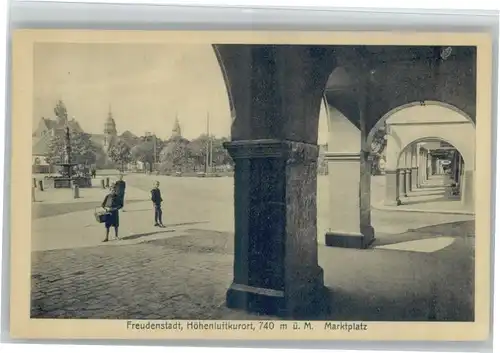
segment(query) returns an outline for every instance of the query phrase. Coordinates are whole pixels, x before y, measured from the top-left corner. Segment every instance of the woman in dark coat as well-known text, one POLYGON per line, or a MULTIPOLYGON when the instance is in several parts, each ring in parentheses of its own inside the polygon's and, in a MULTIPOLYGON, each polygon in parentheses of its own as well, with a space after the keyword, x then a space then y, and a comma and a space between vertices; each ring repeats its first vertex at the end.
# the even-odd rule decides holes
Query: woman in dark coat
POLYGON ((118 233, 119 223, 119 209, 121 209, 123 205, 122 204, 120 195, 118 195, 116 188, 113 183, 110 187, 110 192, 105 198, 102 204, 102 207, 111 213, 107 217, 105 222, 104 222, 106 230, 106 236, 103 242, 107 242, 109 239, 109 231, 112 226, 115 231, 115 238, 119 239, 118 233))

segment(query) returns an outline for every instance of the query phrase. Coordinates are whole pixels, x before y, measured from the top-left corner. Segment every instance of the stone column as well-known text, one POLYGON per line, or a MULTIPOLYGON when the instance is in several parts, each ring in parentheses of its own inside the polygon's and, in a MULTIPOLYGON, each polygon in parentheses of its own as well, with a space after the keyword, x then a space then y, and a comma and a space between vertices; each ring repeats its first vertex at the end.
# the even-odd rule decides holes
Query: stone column
POLYGON ((227 293, 227 305, 233 308, 245 308, 252 311, 287 315, 287 301, 299 298, 304 301, 303 305, 308 305, 318 300, 317 296, 323 294, 323 274, 317 260, 316 207, 317 165, 318 146, 290 141, 260 140, 255 141, 237 141, 225 144, 235 163, 235 261, 233 282, 227 293))
POLYGON ((424 171, 423 175, 424 177, 424 181, 425 183, 428 179, 429 175, 428 156, 428 152, 426 149, 423 154, 423 165, 424 171))
POLYGON ((368 133, 367 120, 369 105, 369 85, 366 80, 359 88, 358 95, 359 121, 359 131, 353 123, 334 108, 329 106, 328 114, 330 134, 329 153, 325 156, 328 162, 330 185, 330 229, 325 235, 325 245, 330 246, 365 249, 374 241, 374 230, 371 224, 371 173, 370 148, 367 144, 368 133))
POLYGON ((399 187, 399 171, 398 167, 399 155, 399 151, 400 147, 398 142, 393 135, 393 130, 391 124, 386 124, 387 141, 386 152, 387 163, 386 167, 385 184, 385 193, 384 204, 387 206, 397 206, 401 204, 400 198, 399 187))
POLYGON ((425 158, 426 158, 425 155, 424 150, 422 150, 421 155, 421 164, 419 169, 421 170, 420 183, 421 186, 423 187, 427 179, 427 168, 425 158))
POLYGON ((465 209, 474 213, 475 209, 475 195, 474 193, 475 187, 474 183, 475 171, 471 170, 465 170, 462 180, 464 181, 461 187, 461 201, 465 209))
POLYGON ((405 188, 405 196, 408 197, 408 193, 412 190, 411 186, 412 182, 412 170, 411 168, 407 168, 405 174, 406 178, 405 183, 406 190, 405 188))
POLYGON ((375 231, 372 225, 371 220, 371 170, 372 158, 369 151, 361 151, 360 156, 360 182, 359 187, 360 209, 360 230, 363 237, 360 248, 366 248, 375 240, 375 231))
POLYGON ((466 168, 465 167, 465 162, 462 156, 460 154, 459 163, 459 170, 460 168, 459 177, 459 183, 460 183, 464 182, 462 180, 465 173, 466 168))
POLYGON ((475 175, 474 164, 470 162, 466 164, 460 155, 459 163, 462 175, 460 184, 461 196, 461 201, 465 209, 471 212, 475 212, 475 175))
POLYGON ((400 197, 406 197, 406 169, 404 168, 400 168, 398 169, 399 185, 399 193, 400 197))
POLYGON ((420 147, 418 149, 417 159, 418 167, 418 176, 417 187, 422 187, 423 177, 422 178, 423 173, 422 158, 422 153, 420 147))
POLYGON ((407 173, 407 182, 406 180, 407 186, 407 193, 411 192, 413 189, 413 185, 412 176, 413 178, 412 171, 412 155, 411 151, 408 155, 407 173))
POLYGON ((418 186, 418 155, 417 151, 415 147, 413 147, 412 150, 411 169, 411 191, 415 190, 418 186))
POLYGON ((426 179, 427 181, 430 177, 432 172, 431 168, 432 170, 431 162, 432 164, 432 157, 429 152, 428 154, 427 152, 426 159, 426 179))
POLYGON ((404 178, 405 176, 404 185, 404 196, 407 197, 410 190, 411 178, 411 169, 409 168, 411 161, 411 156, 409 151, 405 151, 404 154, 403 158, 404 178))
POLYGON ((400 182, 399 181, 399 170, 386 170, 386 176, 385 174, 386 184, 386 190, 384 204, 388 206, 397 206, 401 204, 400 198, 399 187, 400 182))
POLYGON ((461 157, 457 151, 455 154, 455 157, 453 161, 453 176, 454 182, 458 185, 460 184, 461 158, 461 157))
POLYGON ((436 157, 432 156, 431 157, 431 170, 430 174, 433 175, 440 174, 440 170, 438 160, 436 157))
POLYGON ((419 168, 417 167, 412 167, 412 172, 411 170, 412 176, 412 191, 415 190, 420 187, 418 177, 419 172, 419 168))
POLYGON ((327 246, 345 247, 352 248, 365 248, 370 244, 374 237, 374 231, 367 216, 364 212, 370 205, 362 205, 362 200, 361 196, 366 188, 366 179, 362 182, 360 169, 361 163, 361 158, 360 153, 350 152, 330 152, 325 155, 325 158, 328 162, 330 184, 332 188, 337 188, 337 192, 330 192, 330 230, 325 236, 325 242, 327 246))
MULTIPOLYGON (((371 92, 372 86, 368 77, 364 77, 363 86, 360 88, 358 97, 360 136, 360 180, 359 184, 360 214, 360 232, 363 237, 356 247, 359 248, 367 248, 375 239, 375 231, 371 222, 371 169, 372 162, 371 151, 371 146, 368 142, 368 137, 370 130, 370 109, 372 105, 371 100, 373 95, 371 92)), ((363 69, 368 73, 365 60, 363 69)))

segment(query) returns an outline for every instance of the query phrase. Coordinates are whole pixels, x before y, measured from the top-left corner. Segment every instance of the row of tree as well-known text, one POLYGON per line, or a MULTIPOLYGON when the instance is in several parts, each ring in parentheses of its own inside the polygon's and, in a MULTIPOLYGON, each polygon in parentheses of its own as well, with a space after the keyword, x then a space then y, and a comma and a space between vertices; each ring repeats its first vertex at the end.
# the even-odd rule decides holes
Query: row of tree
MULTIPOLYGON (((100 154, 103 155, 105 154, 93 143, 89 134, 80 132, 70 132, 71 162, 76 164, 87 165, 94 164, 99 157, 100 154)), ((61 130, 51 137, 48 145, 47 162, 52 165, 56 165, 65 161, 66 149, 66 144, 64 132, 61 130)))
POLYGON ((224 166, 232 165, 232 160, 226 149, 223 147, 223 143, 229 140, 226 138, 215 138, 204 134, 191 141, 178 137, 167 141, 159 156, 160 164, 159 168, 161 172, 172 172, 176 171, 185 172, 193 172, 206 171, 206 168, 216 168, 224 166))
MULTIPOLYGON (((227 151, 222 145, 229 139, 225 138, 218 138, 204 134, 191 141, 181 137, 175 137, 165 141, 160 140, 154 137, 146 140, 133 147, 130 151, 130 159, 133 161, 139 161, 149 166, 151 170, 154 164, 158 164, 158 168, 160 172, 168 173, 173 172, 192 172, 205 171, 207 166, 207 161, 209 166, 216 168, 233 164, 232 160, 227 151)), ((127 153, 114 153, 120 156, 125 156, 127 153)), ((121 146, 118 151, 124 151, 125 147, 121 146)))
MULTIPOLYGON (((136 144, 132 146, 120 139, 113 143, 105 154, 104 150, 93 142, 90 134, 72 131, 70 135, 71 155, 71 162, 77 164, 102 166, 106 160, 110 161, 117 169, 124 170, 129 163, 140 162, 152 171, 154 164, 159 165, 160 172, 193 171, 204 170, 208 161, 215 168, 232 164, 232 160, 223 145, 227 138, 219 138, 202 135, 190 141, 183 138, 175 138, 164 141, 158 138, 147 136, 139 138, 136 144)), ((49 164, 56 165, 64 161, 65 155, 65 137, 63 133, 58 133, 50 138, 47 159, 49 164)))

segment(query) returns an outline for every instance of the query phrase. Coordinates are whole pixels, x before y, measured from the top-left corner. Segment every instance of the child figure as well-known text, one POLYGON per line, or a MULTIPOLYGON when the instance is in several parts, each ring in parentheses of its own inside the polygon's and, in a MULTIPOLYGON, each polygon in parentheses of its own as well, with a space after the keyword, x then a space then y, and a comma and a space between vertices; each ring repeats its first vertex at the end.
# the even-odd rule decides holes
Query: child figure
POLYGON ((161 193, 159 187, 160 183, 157 181, 155 181, 153 189, 151 191, 151 201, 153 202, 154 210, 154 216, 155 222, 154 226, 163 228, 165 227, 162 222, 162 213, 161 204, 163 200, 162 201, 161 193))
POLYGON ((111 213, 107 217, 105 222, 106 234, 105 238, 103 242, 109 241, 109 232, 111 227, 113 227, 115 231, 115 239, 119 239, 118 231, 119 225, 119 211, 122 207, 121 198, 116 189, 115 184, 110 185, 110 192, 105 198, 102 204, 102 207, 111 213))

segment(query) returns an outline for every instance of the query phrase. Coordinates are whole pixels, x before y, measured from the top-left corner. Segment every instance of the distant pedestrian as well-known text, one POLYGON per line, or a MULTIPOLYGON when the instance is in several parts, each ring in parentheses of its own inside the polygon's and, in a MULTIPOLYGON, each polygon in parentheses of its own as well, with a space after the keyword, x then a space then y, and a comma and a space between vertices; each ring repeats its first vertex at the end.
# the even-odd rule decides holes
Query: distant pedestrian
POLYGON ((110 187, 110 192, 105 198, 101 206, 109 212, 105 222, 106 234, 105 238, 103 242, 109 241, 109 231, 112 226, 115 231, 115 239, 119 239, 118 231, 119 225, 119 209, 122 209, 121 197, 118 195, 116 186, 113 183, 110 187))
POLYGON ((92 168, 91 173, 92 178, 96 178, 96 169, 94 168, 92 168))
MULTIPOLYGON (((122 207, 124 207, 124 199, 125 195, 126 183, 123 179, 123 174, 120 174, 119 179, 120 180, 116 181, 115 186, 116 187, 118 196, 121 198, 122 207)), ((125 211, 123 208, 122 211, 125 211)))
POLYGON ((159 188, 160 183, 157 181, 155 181, 153 189, 151 191, 151 201, 153 202, 154 210, 154 217, 155 221, 154 226, 161 227, 165 227, 162 222, 162 211, 161 207, 162 201, 161 192, 159 188))

